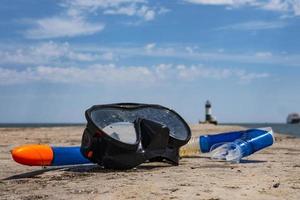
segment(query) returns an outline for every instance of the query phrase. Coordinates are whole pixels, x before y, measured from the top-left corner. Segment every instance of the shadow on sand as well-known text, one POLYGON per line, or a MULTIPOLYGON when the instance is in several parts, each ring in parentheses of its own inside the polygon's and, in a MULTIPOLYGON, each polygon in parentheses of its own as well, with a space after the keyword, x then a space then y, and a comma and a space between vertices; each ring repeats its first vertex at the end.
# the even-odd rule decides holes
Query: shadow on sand
POLYGON ((1 179, 4 180, 11 180, 15 179, 30 178, 34 178, 34 177, 42 174, 49 171, 53 171, 63 169, 63 167, 59 167, 61 168, 46 168, 39 170, 37 170, 29 172, 19 174, 7 177, 8 178, 1 179))
POLYGON ((268 161, 260 160, 241 160, 240 163, 241 164, 255 163, 264 163, 268 161))
POLYGON ((15 175, 8 177, 0 180, 10 180, 28 178, 34 178, 37 176, 50 171, 62 171, 60 170, 67 171, 72 171, 73 168, 74 170, 74 172, 85 172, 92 168, 93 167, 98 167, 98 165, 93 164, 91 165, 71 166, 53 167, 49 167, 38 170, 36 170, 28 172, 15 175))
POLYGON ((50 167, 32 171, 15 175, 2 179, 0 180, 11 180, 29 178, 38 178, 35 176, 41 175, 47 172, 52 171, 61 171, 79 173, 102 173, 123 172, 143 172, 149 170, 161 168, 171 167, 174 166, 167 163, 160 163, 150 164, 146 163, 148 164, 143 164, 135 168, 126 170, 119 170, 105 169, 102 167, 96 164, 83 165, 77 166, 72 166, 54 167, 50 167))
MULTIPOLYGON (((147 163, 139 166, 133 169, 125 170, 116 170, 106 169, 96 164, 94 164, 75 166, 51 167, 33 171, 28 172, 15 175, 2 179, 3 180, 11 180, 27 178, 36 178, 36 175, 37 176, 50 171, 67 171, 77 173, 102 173, 123 172, 143 172, 149 170, 164 168, 173 167, 175 166, 165 163, 150 163, 152 164, 147 163)), ((233 168, 237 167, 237 165, 232 163, 222 162, 217 162, 213 163, 197 166, 199 167, 192 167, 195 168, 233 168)), ((267 161, 257 160, 241 160, 240 164, 260 163, 264 163, 267 161)), ((187 158, 198 158, 210 159, 209 157, 191 156, 189 157, 184 157, 187 158)))

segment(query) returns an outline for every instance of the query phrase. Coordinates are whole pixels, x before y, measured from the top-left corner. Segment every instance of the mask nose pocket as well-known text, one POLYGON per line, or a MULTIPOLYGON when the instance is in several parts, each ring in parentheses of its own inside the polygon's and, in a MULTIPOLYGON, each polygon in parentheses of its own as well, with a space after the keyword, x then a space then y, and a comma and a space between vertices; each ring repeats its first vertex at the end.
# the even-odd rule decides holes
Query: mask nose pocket
POLYGON ((150 120, 144 119, 138 119, 137 122, 140 131, 141 137, 141 141, 142 145, 145 150, 158 151, 164 150, 167 147, 169 139, 169 128, 159 123, 150 120))
POLYGON ((141 140, 142 146, 145 152, 145 156, 150 162, 154 162, 156 161, 160 162, 164 160, 176 165, 178 164, 178 148, 170 148, 170 132, 169 128, 164 125, 161 124, 150 120, 144 119, 138 119, 137 122, 139 128, 136 130, 139 130, 141 135, 141 140))

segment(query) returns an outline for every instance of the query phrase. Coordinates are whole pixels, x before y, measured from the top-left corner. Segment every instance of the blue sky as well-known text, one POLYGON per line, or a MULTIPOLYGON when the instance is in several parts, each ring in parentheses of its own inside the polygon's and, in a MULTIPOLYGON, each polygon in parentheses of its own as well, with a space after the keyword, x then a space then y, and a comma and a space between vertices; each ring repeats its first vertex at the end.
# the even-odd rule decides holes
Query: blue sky
POLYGON ((34 122, 84 122, 84 111, 92 105, 116 102, 133 102, 156 103, 175 109, 189 122, 196 122, 204 117, 204 104, 207 99, 211 100, 214 114, 220 122, 284 122, 289 112, 300 112, 300 0, 188 0, 160 1, 138 0, 44 0, 37 1, 29 0, 2 0, 0 9, 0 123, 34 122))

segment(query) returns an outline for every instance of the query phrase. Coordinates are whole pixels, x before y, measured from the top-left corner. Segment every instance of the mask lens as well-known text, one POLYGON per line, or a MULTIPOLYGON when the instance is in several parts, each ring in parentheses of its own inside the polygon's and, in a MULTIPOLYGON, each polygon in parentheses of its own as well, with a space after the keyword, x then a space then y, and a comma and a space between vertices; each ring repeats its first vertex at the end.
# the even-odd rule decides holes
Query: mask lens
POLYGON ((163 109, 151 107, 147 107, 149 108, 137 109, 135 114, 139 117, 143 118, 160 123, 168 127, 170 131, 170 135, 175 138, 181 140, 185 140, 188 138, 189 134, 188 130, 185 124, 183 123, 181 118, 173 112, 167 109, 163 109))
MULTIPOLYGON (((138 118, 142 118, 157 122, 166 126, 169 128, 171 136, 179 140, 186 140, 189 136, 189 130, 187 126, 179 116, 170 110, 164 108, 156 107, 140 107, 135 108, 126 108, 128 109, 120 108, 104 108, 93 110, 91 113, 91 118, 98 128, 103 129, 115 123, 114 129, 118 129, 119 133, 115 131, 118 135, 123 134, 119 127, 121 127, 124 129, 134 129, 133 125, 129 126, 129 125, 121 125, 118 123, 132 123, 138 118), (127 128, 124 127, 128 126, 127 128)), ((135 138, 128 141, 136 141, 136 135, 135 138)), ((129 137, 129 134, 124 134, 128 136, 129 137)), ((111 129, 110 127, 106 129, 111 129)), ((133 133, 130 138, 132 138, 133 133)), ((114 135, 110 137, 114 137, 114 135)))
POLYGON ((116 122, 109 125, 105 126, 102 130, 111 137, 124 143, 133 144, 137 141, 136 132, 135 128, 133 123, 129 122, 116 122))

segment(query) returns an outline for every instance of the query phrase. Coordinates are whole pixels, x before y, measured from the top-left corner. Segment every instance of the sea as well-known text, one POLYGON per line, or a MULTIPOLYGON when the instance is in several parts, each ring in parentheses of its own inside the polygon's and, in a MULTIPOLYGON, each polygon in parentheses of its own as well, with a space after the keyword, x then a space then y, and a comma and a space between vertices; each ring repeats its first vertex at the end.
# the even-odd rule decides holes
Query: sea
MULTIPOLYGON (((275 123, 223 123, 219 125, 236 125, 246 127, 250 129, 253 128, 272 127, 272 128, 274 132, 288 135, 296 137, 300 137, 300 123, 296 124, 275 123)), ((51 127, 61 127, 80 126, 84 126, 87 124, 83 123, 0 123, 0 128, 30 128, 51 127)))
POLYGON ((297 137, 300 137, 300 123, 295 124, 277 123, 227 123, 221 125, 236 125, 246 127, 250 129, 252 128, 256 128, 271 127, 273 131, 273 132, 278 133, 284 134, 297 137))

